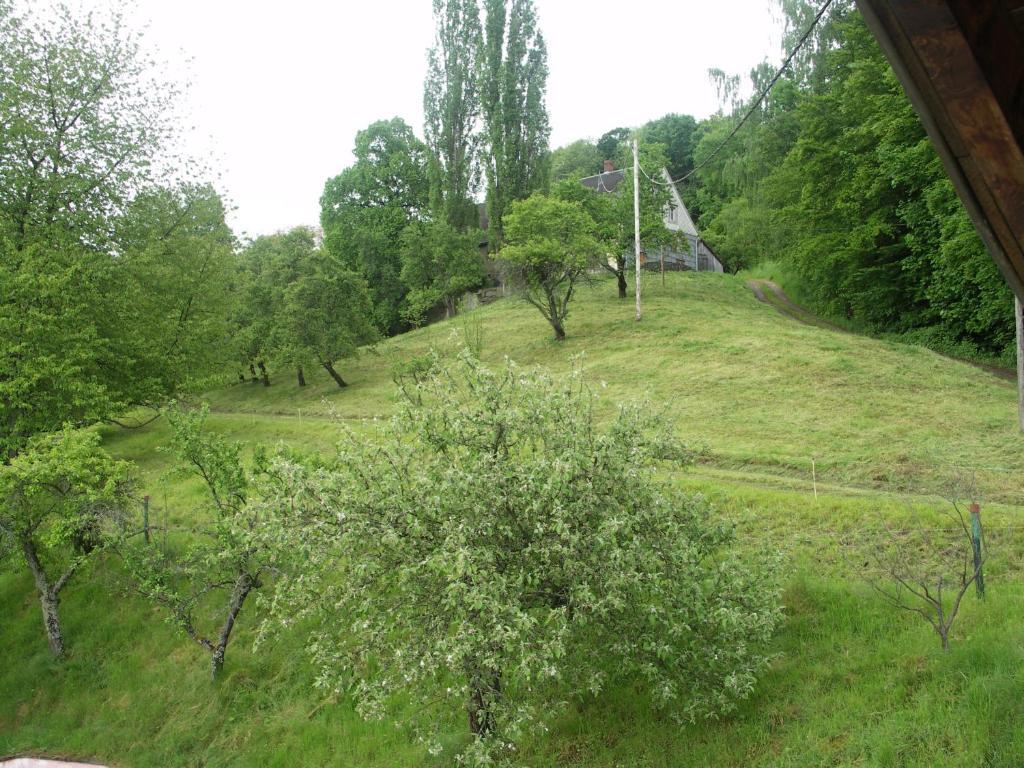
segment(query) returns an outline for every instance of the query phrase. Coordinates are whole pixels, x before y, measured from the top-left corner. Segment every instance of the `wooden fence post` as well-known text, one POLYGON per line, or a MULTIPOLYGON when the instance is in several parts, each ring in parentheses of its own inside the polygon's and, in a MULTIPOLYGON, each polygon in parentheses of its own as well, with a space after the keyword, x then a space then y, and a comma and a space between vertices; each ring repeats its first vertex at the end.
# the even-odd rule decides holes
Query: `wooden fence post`
POLYGON ((982 553, 982 530, 980 516, 980 507, 977 503, 973 503, 969 506, 971 522, 971 533, 973 552, 973 560, 976 577, 975 583, 977 595, 983 598, 985 589, 984 585, 982 553))
POLYGON ((1024 308, 1020 298, 1015 298, 1015 317, 1018 397, 1018 414, 1020 431, 1024 432, 1024 308))
POLYGON ((143 499, 143 514, 144 536, 145 543, 148 545, 150 541, 149 510, 150 496, 146 494, 143 499))
POLYGON ((818 496, 816 484, 816 460, 812 455, 812 480, 815 503, 818 501, 818 496))

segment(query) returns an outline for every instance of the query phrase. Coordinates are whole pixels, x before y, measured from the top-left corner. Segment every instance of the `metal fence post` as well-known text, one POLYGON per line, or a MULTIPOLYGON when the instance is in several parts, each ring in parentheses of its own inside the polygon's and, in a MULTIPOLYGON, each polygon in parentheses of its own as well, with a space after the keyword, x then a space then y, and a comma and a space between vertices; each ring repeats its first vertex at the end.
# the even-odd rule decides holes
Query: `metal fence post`
POLYGON ((977 595, 984 598, 984 585, 982 551, 982 530, 980 516, 980 505, 972 502, 969 508, 971 521, 971 533, 973 552, 973 560, 976 577, 975 583, 977 595))

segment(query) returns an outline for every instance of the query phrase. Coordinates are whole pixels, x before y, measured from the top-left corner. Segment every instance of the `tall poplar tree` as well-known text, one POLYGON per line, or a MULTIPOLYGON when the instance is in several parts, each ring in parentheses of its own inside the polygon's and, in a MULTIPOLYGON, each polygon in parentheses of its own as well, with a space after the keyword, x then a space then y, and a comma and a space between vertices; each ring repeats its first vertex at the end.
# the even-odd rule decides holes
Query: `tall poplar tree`
POLYGON ((462 232, 476 225, 476 210, 472 195, 478 182, 480 138, 477 130, 480 111, 480 102, 477 78, 478 56, 482 41, 478 0, 433 0, 433 10, 436 27, 435 45, 428 51, 428 70, 424 85, 424 126, 426 143, 430 151, 430 166, 431 206, 436 216, 462 232))
POLYGON ((537 24, 534 0, 485 0, 486 14, 480 72, 481 111, 484 125, 484 166, 487 179, 487 202, 492 246, 501 242, 503 214, 511 201, 522 199, 547 186, 550 126, 545 102, 546 82, 548 73, 546 45, 537 24))

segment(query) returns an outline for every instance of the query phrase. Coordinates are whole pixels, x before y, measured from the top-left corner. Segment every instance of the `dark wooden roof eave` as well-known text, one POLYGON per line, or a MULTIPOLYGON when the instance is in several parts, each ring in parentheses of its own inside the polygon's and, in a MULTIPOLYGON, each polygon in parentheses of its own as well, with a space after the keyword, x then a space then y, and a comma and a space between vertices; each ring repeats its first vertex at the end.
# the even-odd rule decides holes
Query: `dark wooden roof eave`
POLYGON ((858 6, 919 115, 955 187, 988 250, 1013 291, 1024 301, 1024 88, 1024 0, 857 0, 858 6))

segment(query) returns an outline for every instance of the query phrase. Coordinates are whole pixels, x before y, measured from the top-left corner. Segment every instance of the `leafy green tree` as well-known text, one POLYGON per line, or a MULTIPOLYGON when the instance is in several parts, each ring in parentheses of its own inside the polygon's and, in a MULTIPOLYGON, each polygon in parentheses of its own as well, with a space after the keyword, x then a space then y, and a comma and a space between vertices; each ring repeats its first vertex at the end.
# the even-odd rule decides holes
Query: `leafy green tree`
MULTIPOLYGON (((635 252, 635 216, 633 204, 633 181, 631 173, 626 173, 622 182, 613 193, 598 192, 584 186, 577 180, 567 180, 552 187, 554 196, 580 204, 597 225, 596 233, 605 249, 596 260, 596 264, 616 277, 618 297, 623 300, 627 294, 626 264, 635 252)), ((640 145, 640 164, 645 169, 650 169, 651 177, 641 175, 640 202, 641 246, 653 250, 664 246, 684 247, 677 236, 664 225, 664 213, 670 202, 670 194, 658 169, 663 168, 665 160, 660 145, 640 145)))
POLYGON ((63 7, 52 26, 19 16, 5 3, 0 12, 0 158, 0 349, 0 460, 9 460, 34 434, 56 430, 66 422, 95 421, 118 410, 132 395, 110 385, 108 370, 122 382, 129 378, 124 365, 98 327, 101 314, 116 316, 124 300, 109 293, 118 268, 109 255, 112 219, 121 212, 135 185, 149 178, 149 160, 158 147, 164 102, 162 96, 136 95, 146 71, 134 40, 121 33, 119 18, 113 18, 114 30, 98 28, 92 20, 81 21, 63 7), (149 134, 145 129, 148 122, 158 129, 149 134))
POLYGON ((375 341, 380 337, 374 325, 369 296, 365 282, 358 275, 344 267, 328 255, 318 251, 305 261, 295 282, 286 289, 280 327, 279 353, 300 363, 307 359, 324 368, 340 388, 348 385, 334 367, 338 360, 358 355, 359 347, 375 341))
POLYGON ((197 513, 198 522, 183 541, 160 547, 141 543, 121 548, 134 590, 168 612, 170 620, 210 655, 212 677, 220 673, 237 619, 249 595, 263 586, 263 580, 274 563, 263 527, 265 518, 260 502, 263 477, 261 470, 263 455, 257 455, 255 469, 249 470, 243 463, 240 447, 206 431, 207 408, 190 412, 173 407, 166 412, 172 431, 171 450, 180 464, 178 474, 200 478, 205 486, 206 503, 197 513), (229 594, 227 606, 212 604, 211 595, 229 594), (204 624, 212 624, 211 631, 204 630, 204 624))
POLYGON ((769 261, 784 252, 789 242, 786 237, 789 229, 784 222, 772 216, 772 211, 766 207, 753 202, 744 195, 727 201, 702 233, 706 240, 712 245, 727 271, 734 273, 764 261, 769 261))
POLYGON ((609 159, 613 156, 603 157, 594 143, 585 139, 581 139, 551 151, 551 171, 550 175, 552 184, 563 181, 574 181, 578 183, 580 179, 600 173, 603 168, 603 159, 609 159))
POLYGON ((126 31, 120 13, 77 15, 67 6, 57 6, 52 13, 25 18, 6 6, 0 19, 0 134, 0 224, 18 251, 32 244, 76 243, 86 247, 105 248, 113 236, 111 224, 139 189, 158 178, 153 162, 173 131, 172 108, 178 91, 172 84, 154 81, 152 63, 141 55, 137 36, 126 31))
POLYGON ((44 627, 51 652, 58 657, 64 655, 65 643, 59 615, 60 598, 71 579, 90 557, 101 551, 110 536, 125 520, 125 509, 131 499, 130 464, 111 459, 100 446, 100 437, 95 431, 66 428, 59 431, 32 437, 19 454, 0 467, 0 530, 21 553, 32 576, 41 607, 44 627))
POLYGON ((38 244, 15 248, 10 239, 0 239, 0 350, 0 436, 0 463, 7 462, 35 435, 57 430, 65 423, 93 423, 113 415, 129 403, 131 393, 110 387, 111 377, 123 383, 129 374, 100 332, 100 311, 115 269, 109 258, 71 246, 48 247, 38 244))
POLYGON ((290 230, 256 238, 242 253, 241 262, 243 273, 241 306, 237 321, 239 325, 238 343, 246 363, 258 367, 264 386, 270 386, 270 380, 265 361, 271 357, 279 362, 295 366, 300 384, 304 381, 302 356, 296 356, 290 329, 286 326, 287 292, 299 279, 308 262, 314 258, 316 243, 314 233, 308 227, 296 227, 290 230))
MULTIPOLYGON (((234 236, 225 221, 225 208, 218 194, 208 185, 185 184, 175 188, 153 188, 135 197, 118 226, 124 264, 120 288, 132 297, 122 318, 123 346, 128 356, 146 363, 140 367, 150 382, 136 381, 136 387, 149 386, 149 403, 156 404, 169 394, 195 390, 219 381, 226 361, 231 355, 231 317, 234 311, 237 265, 234 236)), ((119 330, 111 327, 108 332, 112 337, 119 330)))
POLYGON ((668 171, 673 179, 679 179, 693 169, 693 140, 697 122, 692 116, 671 113, 645 124, 639 131, 640 140, 645 143, 662 145, 665 150, 668 171))
POLYGON ((486 278, 480 251, 482 233, 477 230, 461 233, 445 222, 414 222, 402 233, 402 281, 409 287, 404 314, 413 325, 420 325, 426 312, 440 304, 444 304, 446 317, 455 316, 457 299, 468 291, 480 286, 486 278))
MULTIPOLYGON (((626 288, 625 265, 626 253, 618 246, 623 233, 620 228, 626 224, 621 220, 620 199, 622 192, 611 193, 598 192, 581 184, 579 178, 569 178, 554 184, 551 191, 552 197, 577 205, 584 210, 594 223, 594 234, 602 248, 596 257, 593 265, 617 275, 620 299, 625 296, 626 288)), ((629 220, 628 225, 631 231, 633 227, 632 196, 630 191, 629 204, 629 220)))
POLYGON ((631 135, 630 129, 623 127, 618 127, 608 131, 600 137, 596 145, 602 160, 617 158, 631 135))
POLYGON ((270 332, 274 323, 276 287, 271 278, 271 265, 268 241, 258 238, 244 249, 240 255, 238 282, 238 297, 234 318, 234 330, 238 362, 250 370, 253 382, 261 380, 264 386, 270 386, 270 379, 265 360, 270 351, 270 332), (257 366, 259 366, 261 376, 257 377, 257 366))
POLYGON ((568 314, 568 306, 578 281, 585 274, 587 267, 607 251, 598 238, 596 223, 579 203, 535 194, 525 200, 514 202, 509 208, 506 224, 507 243, 502 252, 502 258, 510 275, 523 289, 526 300, 539 310, 552 327, 557 341, 565 340, 564 322, 568 314))
POLYGON ((108 419, 133 406, 155 404, 209 372, 199 351, 212 331, 215 289, 190 282, 187 269, 206 259, 219 272, 227 255, 221 209, 210 193, 177 189, 163 183, 176 161, 165 151, 175 130, 175 86, 160 81, 118 13, 77 16, 66 7, 22 17, 6 2, 0 10, 0 237, 0 397, 0 462, 11 459, 33 435, 58 430, 64 423, 85 424, 108 419), (171 209, 183 210, 185 197, 195 197, 199 206, 180 219, 171 209))
POLYGON ((445 751, 433 731, 447 719, 438 709, 462 711, 470 737, 457 759, 467 765, 494 765, 512 759, 516 743, 567 703, 622 685, 637 686, 659 707, 690 720, 723 715, 749 694, 771 658, 766 645, 780 618, 777 587, 763 558, 737 555, 732 530, 717 519, 703 497, 684 494, 656 480, 660 463, 686 463, 690 454, 661 429, 665 422, 643 407, 623 407, 605 428, 594 422, 595 403, 578 372, 566 383, 510 364, 491 371, 466 351, 454 365, 430 359, 407 386, 399 415, 374 438, 348 433, 326 466, 280 463, 279 509, 284 546, 307 565, 300 577, 284 578, 274 603, 280 618, 320 617, 309 644, 325 686, 351 690, 364 715, 382 717, 408 710, 432 752, 445 751))
POLYGON ((312 231, 308 227, 298 226, 287 231, 265 234, 250 243, 241 254, 242 287, 239 311, 237 316, 238 330, 237 342, 244 364, 249 366, 255 380, 257 367, 264 386, 270 386, 270 377, 266 367, 266 360, 278 355, 279 361, 297 365, 299 382, 303 381, 301 362, 281 353, 288 348, 287 332, 282 325, 286 307, 285 293, 297 281, 306 261, 311 258, 316 246, 312 231))
POLYGON ((533 0, 484 0, 485 18, 480 66, 480 89, 484 136, 484 156, 487 185, 487 204, 491 246, 496 248, 503 240, 504 214, 510 203, 548 187, 550 125, 545 101, 548 70, 546 45, 538 27, 533 0))
MULTIPOLYGON (((800 292, 816 310, 870 332, 898 335, 959 356, 1013 358, 1013 298, 970 223, 912 107, 862 18, 850 2, 834 5, 798 57, 741 131, 697 176, 697 184, 684 193, 700 215, 706 236, 732 269, 777 258, 800 283, 800 292)), ((735 125, 737 115, 714 117, 697 126, 694 159, 698 163, 715 151, 735 125)), ((787 46, 801 35, 818 8, 804 0, 781 1, 787 46)), ((750 73, 756 90, 765 85, 773 68, 763 63, 750 73)))
POLYGON ((324 232, 324 248, 342 264, 364 278, 369 286, 374 320, 381 333, 391 335, 406 329, 400 314, 406 290, 400 279, 401 265, 400 236, 407 224, 424 216, 429 209, 429 151, 403 120, 395 118, 388 121, 378 121, 356 135, 355 164, 327 182, 321 200, 321 222, 324 232))
POLYGON ((433 0, 433 10, 436 28, 435 44, 428 53, 428 71, 424 86, 424 123, 426 143, 430 150, 431 205, 437 215, 461 232, 478 226, 477 208, 471 196, 478 182, 479 135, 477 130, 480 108, 477 59, 481 44, 480 11, 476 0, 433 0))

